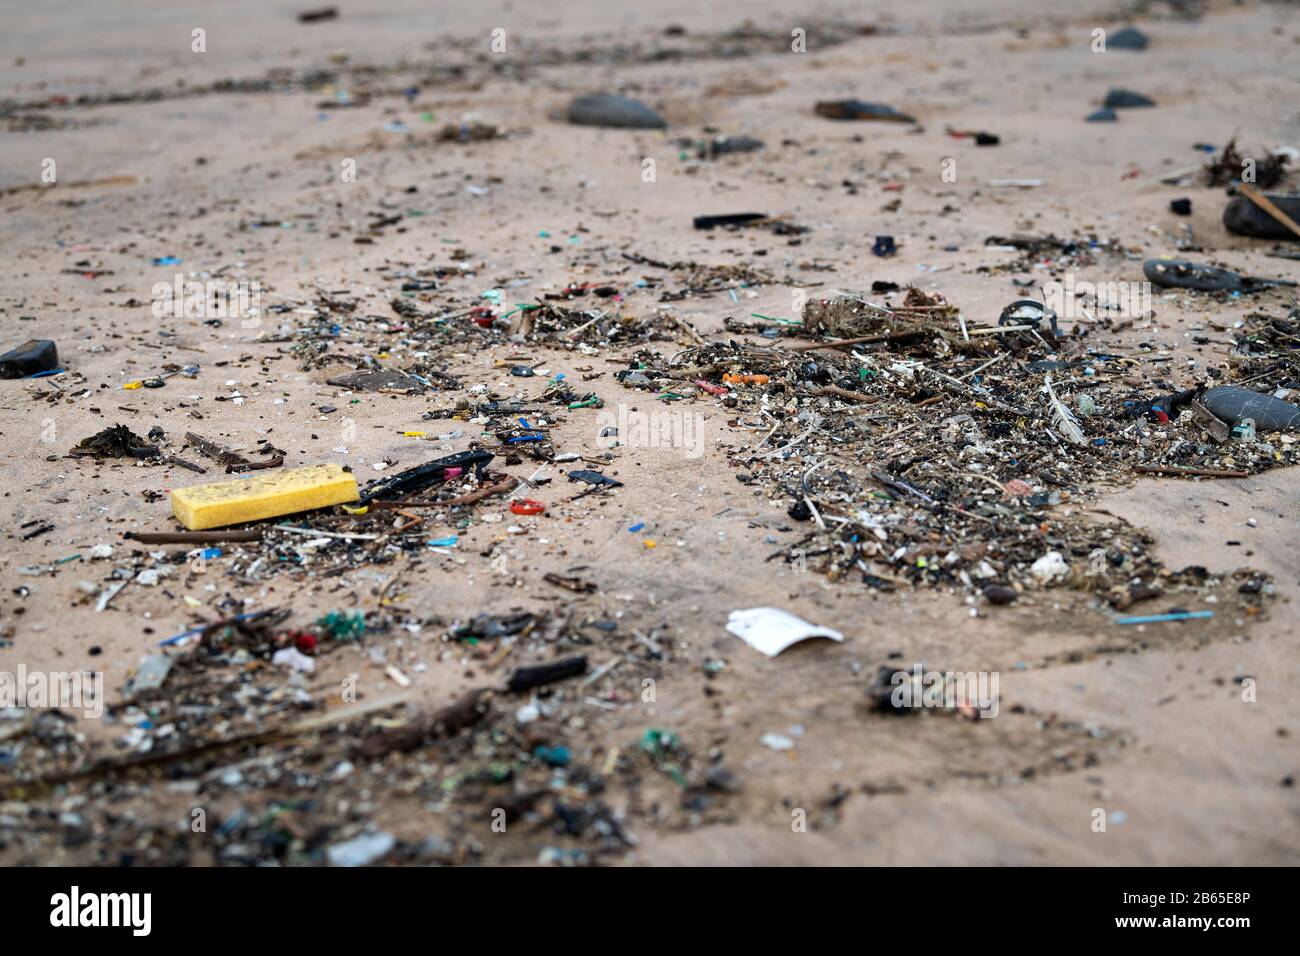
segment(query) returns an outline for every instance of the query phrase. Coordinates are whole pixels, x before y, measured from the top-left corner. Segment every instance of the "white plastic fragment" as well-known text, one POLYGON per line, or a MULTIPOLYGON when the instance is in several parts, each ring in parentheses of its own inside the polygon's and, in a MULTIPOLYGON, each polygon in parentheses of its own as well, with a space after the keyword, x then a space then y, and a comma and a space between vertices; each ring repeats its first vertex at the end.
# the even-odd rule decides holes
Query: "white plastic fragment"
POLYGON ((397 843, 394 836, 385 832, 363 834, 351 840, 328 847, 325 854, 331 866, 350 867, 366 866, 387 855, 397 843))
POLYGON ((305 673, 313 673, 315 669, 315 659, 303 654, 295 648, 283 648, 275 652, 272 658, 272 664, 277 667, 286 666, 293 670, 305 673))
POLYGON ((141 659, 132 683, 132 690, 137 693, 159 689, 165 681, 172 667, 172 659, 163 654, 147 656, 141 659))
POLYGON ((130 583, 130 579, 115 582, 102 591, 96 605, 95 612, 103 612, 115 596, 130 583))
POLYGON ((1034 577, 1041 583, 1045 585, 1066 577, 1069 573, 1069 566, 1058 551, 1049 551, 1033 563, 1030 570, 1034 577))
POLYGON ((813 637, 824 637, 843 642, 844 637, 840 632, 813 624, 783 610, 767 607, 734 610, 730 613, 727 630, 767 656, 774 657, 792 645, 813 637))

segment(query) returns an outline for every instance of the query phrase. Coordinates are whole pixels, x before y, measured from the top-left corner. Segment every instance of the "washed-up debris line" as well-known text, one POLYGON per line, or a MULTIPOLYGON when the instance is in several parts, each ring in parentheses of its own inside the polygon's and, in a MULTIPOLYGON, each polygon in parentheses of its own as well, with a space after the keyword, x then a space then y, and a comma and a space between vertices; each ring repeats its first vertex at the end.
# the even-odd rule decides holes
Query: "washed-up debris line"
POLYGON ((1244 318, 1243 327, 1233 331, 1234 347, 1229 357, 1233 369, 1234 381, 1249 381, 1252 389, 1263 392, 1268 392, 1278 388, 1300 391, 1300 309, 1294 309, 1285 317, 1278 317, 1259 312, 1247 314, 1244 318))
POLYGON ((463 531, 472 524, 475 504, 507 495, 519 483, 517 478, 485 468, 494 456, 491 452, 470 450, 376 480, 361 488, 359 504, 312 511, 259 525, 263 532, 259 540, 223 545, 217 564, 239 582, 250 583, 285 574, 297 579, 333 577, 360 567, 389 564, 401 556, 417 558, 433 549, 455 548, 463 531))
POLYGON ((586 310, 567 309, 551 302, 523 307, 519 335, 527 341, 536 343, 620 345, 667 337, 667 331, 662 324, 650 319, 597 308, 586 310))
MULTIPOLYGON (((361 567, 388 564, 403 556, 411 559, 457 547, 461 535, 476 522, 475 509, 483 503, 503 502, 521 482, 513 476, 488 468, 496 453, 473 445, 469 451, 457 453, 379 478, 360 488, 359 501, 231 527, 219 527, 196 532, 167 530, 128 532, 125 540, 145 546, 129 551, 129 562, 114 569, 106 588, 87 587, 86 599, 99 598, 101 611, 123 586, 136 581, 150 586, 173 574, 192 581, 192 576, 219 569, 237 584, 250 585, 283 574, 299 580, 330 578, 361 567), (191 544, 191 550, 162 551, 148 550, 158 544, 191 544)), ((547 437, 517 424, 497 430, 508 464, 522 462, 521 451, 540 461, 554 461, 554 451, 547 437), (522 433, 540 439, 527 445, 514 445, 510 439, 522 433)), ((282 465, 283 453, 269 446, 261 451, 274 457, 264 462, 250 462, 214 442, 189 434, 190 443, 228 471, 249 472, 282 465)), ((170 462, 201 470, 190 462, 156 453, 145 460, 155 465, 170 462)), ((33 575, 58 572, 57 565, 46 570, 39 567, 22 570, 33 575)), ((122 439, 107 447, 117 449, 127 440, 122 439)))
POLYGON ((458 382, 437 359, 438 348, 478 342, 482 330, 468 319, 474 309, 445 314, 426 311, 416 298, 394 297, 388 308, 392 315, 358 315, 359 301, 339 293, 321 296, 314 304, 272 306, 267 312, 280 318, 273 334, 265 337, 264 341, 285 344, 284 352, 294 358, 304 372, 340 365, 350 366, 358 373, 377 373, 374 384, 354 386, 376 390, 418 391, 456 389, 458 382), (374 355, 398 347, 412 356, 403 369, 379 364, 374 355), (378 378, 380 372, 391 377, 386 384, 378 378))
POLYGON ((206 473, 209 469, 176 453, 166 454, 166 445, 171 444, 179 450, 193 452, 192 458, 208 459, 211 466, 226 472, 252 472, 281 467, 286 453, 265 439, 258 440, 256 453, 264 457, 254 460, 193 432, 187 432, 180 446, 174 445, 160 426, 154 426, 144 439, 128 427, 120 424, 106 428, 82 440, 68 452, 70 458, 116 459, 128 458, 158 466, 177 465, 195 473, 206 473))
MULTIPOLYGON (((788 502, 790 518, 807 530, 773 557, 803 563, 838 579, 852 574, 881 591, 920 585, 978 592, 991 585, 1027 589, 1064 585, 1098 595, 1115 608, 1178 589, 1218 587, 1219 579, 1188 571, 1172 575, 1151 556, 1149 539, 1125 523, 1100 520, 1088 510, 1102 489, 1130 483, 1139 473, 1207 477, 1246 475, 1300 461, 1300 443, 1290 432, 1259 433, 1244 441, 1197 400, 1258 366, 1235 357, 1193 382, 1190 372, 1103 350, 1083 335, 1040 320, 1046 308, 1029 302, 1002 325, 968 323, 950 303, 912 290, 897 309, 874 304, 854 292, 807 303, 802 328, 813 344, 782 347, 735 342, 710 344, 666 357, 644 349, 617 376, 623 385, 665 398, 717 402, 731 412, 730 427, 753 435, 728 449, 738 480, 788 502)), ((1266 336, 1289 335, 1290 320, 1254 321, 1238 349, 1275 348, 1266 336)), ((1273 383, 1299 385, 1280 373, 1273 383)))
POLYGON ((52 826, 76 858, 99 864, 359 865, 389 861, 452 864, 530 852, 542 863, 587 865, 620 855, 635 845, 637 823, 664 823, 667 809, 625 794, 677 795, 683 825, 705 823, 740 785, 714 761, 699 760, 678 733, 666 730, 618 732, 609 746, 577 732, 579 713, 589 723, 633 694, 642 676, 658 675, 674 642, 650 632, 620 632, 619 624, 574 606, 555 616, 522 611, 481 615, 462 625, 424 627, 381 612, 330 612, 311 622, 295 622, 289 612, 272 608, 203 623, 185 634, 185 640, 142 660, 103 715, 113 740, 86 740, 70 715, 54 710, 0 713, 0 796, 4 799, 9 850, 40 855, 52 826), (401 691, 376 691, 374 674, 390 686, 421 657, 459 657, 469 654, 476 686, 445 705, 429 711, 401 691), (177 826, 113 812, 120 801, 160 798, 164 790, 183 807, 186 796, 204 811, 203 827, 177 826), (426 819, 428 836, 418 841, 396 840, 378 828, 366 793, 395 794, 388 808, 408 806, 426 819), (357 693, 340 701, 336 687, 318 682, 318 671, 331 668, 349 677, 357 693), (34 797, 57 792, 71 809, 54 821, 34 797), (505 811, 510 841, 484 840, 497 807, 505 811), (590 668, 587 649, 598 645, 602 664, 590 668), (408 639, 395 645, 388 637, 397 629, 408 639))
MULTIPOLYGON (((272 341, 289 343, 288 351, 306 372, 346 364, 356 371, 333 376, 329 382, 341 387, 407 393, 454 390, 461 385, 438 358, 448 348, 483 348, 517 342, 587 348, 621 345, 671 338, 678 330, 678 319, 665 313, 636 314, 617 299, 578 309, 565 307, 556 301, 506 302, 502 290, 488 290, 493 294, 471 305, 451 302, 440 308, 415 297, 395 296, 387 306, 398 317, 352 316, 356 303, 345 314, 337 314, 337 302, 302 309, 311 315, 296 323, 285 318, 272 341), (413 356, 400 367, 377 361, 374 355, 398 349, 413 356)), ((591 291, 620 295, 618 287, 569 290, 561 298, 568 300, 591 291)))
POLYGON ((1016 234, 1009 236, 994 235, 986 238, 985 247, 1019 251, 1019 256, 992 266, 979 266, 975 272, 995 274, 1013 272, 1028 272, 1037 269, 1058 270, 1062 271, 1088 268, 1106 260, 1122 261, 1131 257, 1131 251, 1117 240, 1090 235, 1068 239, 1059 238, 1052 234, 1039 236, 1022 234, 1016 234))
MULTIPOLYGON (((769 271, 745 264, 708 265, 691 261, 664 261, 625 251, 622 257, 629 265, 603 282, 573 282, 553 292, 546 288, 525 302, 510 289, 530 284, 526 276, 499 288, 472 290, 476 268, 466 263, 417 270, 390 270, 384 278, 400 290, 382 303, 368 303, 347 292, 320 290, 312 302, 278 302, 267 309, 274 330, 262 336, 264 342, 281 344, 303 371, 332 370, 328 384, 358 390, 410 394, 455 390, 462 384, 442 364, 446 353, 522 342, 585 349, 615 347, 681 338, 698 341, 698 333, 664 306, 649 306, 645 299, 653 295, 661 304, 770 285, 777 281, 769 271), (635 266, 649 267, 645 275, 631 275, 635 266)), ((777 233, 798 235, 801 229, 774 218, 763 223, 777 233)))
POLYGON ((623 258, 632 263, 671 272, 680 289, 663 291, 659 301, 678 301, 694 296, 707 296, 730 290, 757 287, 771 284, 776 280, 768 271, 744 264, 707 265, 691 261, 667 261, 652 259, 636 253, 624 253, 623 258))

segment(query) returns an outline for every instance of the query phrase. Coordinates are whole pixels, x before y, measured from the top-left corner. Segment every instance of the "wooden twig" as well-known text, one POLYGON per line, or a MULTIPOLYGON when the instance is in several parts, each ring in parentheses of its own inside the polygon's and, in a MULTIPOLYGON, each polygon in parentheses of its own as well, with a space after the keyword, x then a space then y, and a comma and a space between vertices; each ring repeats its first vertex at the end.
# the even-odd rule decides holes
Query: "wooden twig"
POLYGON ((923 329, 916 329, 910 331, 896 332, 857 337, 827 342, 785 347, 790 351, 806 351, 840 347, 852 345, 896 341, 919 337, 928 333, 923 329))
POLYGON ((187 442, 195 447, 206 456, 225 465, 239 465, 244 466, 250 464, 244 457, 229 450, 218 444, 192 432, 187 432, 185 436, 187 442))
POLYGON ((474 503, 483 499, 508 492, 519 484, 519 479, 508 475, 492 475, 501 479, 492 484, 473 492, 453 498, 440 500, 373 500, 368 503, 371 509, 393 509, 415 507, 447 507, 474 503))
POLYGON ((1245 471, 1216 469, 1190 467, 1186 466, 1138 465, 1134 469, 1138 473, 1151 474, 1178 475, 1223 478, 1248 478, 1250 473, 1245 471))
POLYGON ((859 403, 874 403, 881 400, 881 396, 856 392, 832 385, 805 390, 804 394, 820 397, 837 397, 847 401, 859 403))
POLYGON ((261 528, 241 530, 149 533, 145 532, 127 532, 123 534, 124 539, 137 541, 143 544, 213 544, 231 542, 253 542, 262 540, 263 532, 261 528))
POLYGON ((226 470, 227 474, 237 471, 253 471, 269 469, 281 467, 284 463, 285 459, 282 454, 262 462, 242 461, 238 463, 228 464, 226 470))
POLYGON ((196 473, 202 474, 206 474, 206 469, 200 466, 173 455, 168 457, 164 460, 168 463, 176 465, 196 473))
POLYGON ((1292 231, 1296 236, 1300 238, 1300 226, 1290 217, 1265 196, 1257 191, 1253 186, 1242 182, 1237 190, 1257 206, 1277 221, 1292 231))

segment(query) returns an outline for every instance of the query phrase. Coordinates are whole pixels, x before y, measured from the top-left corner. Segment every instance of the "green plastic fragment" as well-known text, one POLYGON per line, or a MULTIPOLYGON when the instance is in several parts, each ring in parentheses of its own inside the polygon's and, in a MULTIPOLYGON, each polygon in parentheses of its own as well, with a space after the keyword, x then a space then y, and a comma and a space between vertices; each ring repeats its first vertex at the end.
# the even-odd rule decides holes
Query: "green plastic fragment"
POLYGON ((346 642, 359 639, 365 632, 366 627, 364 614, 360 612, 332 611, 317 620, 317 625, 323 628, 333 639, 346 642))

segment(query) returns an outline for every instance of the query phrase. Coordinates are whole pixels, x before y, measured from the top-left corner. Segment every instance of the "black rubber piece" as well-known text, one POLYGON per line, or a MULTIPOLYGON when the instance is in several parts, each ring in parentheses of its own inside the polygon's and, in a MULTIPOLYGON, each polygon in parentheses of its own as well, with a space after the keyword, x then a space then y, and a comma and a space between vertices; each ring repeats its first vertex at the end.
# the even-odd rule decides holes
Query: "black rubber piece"
MULTIPOLYGON (((1245 196, 1240 195, 1233 198, 1224 210, 1223 223, 1226 229, 1234 234, 1263 239, 1300 241, 1300 237, 1245 196)), ((1300 195, 1289 195, 1274 193, 1264 193, 1265 197, 1296 222, 1300 223, 1300 195)))
POLYGON ((14 379, 53 370, 58 368, 58 358, 56 344, 50 340, 30 340, 0 356, 0 378, 14 379))
POLYGON ((1207 410, 1220 419, 1234 425, 1245 419, 1253 419, 1257 431, 1268 432, 1284 430, 1293 430, 1300 426, 1300 407, 1272 396, 1235 386, 1221 386, 1207 390, 1202 397, 1201 403, 1207 410))

